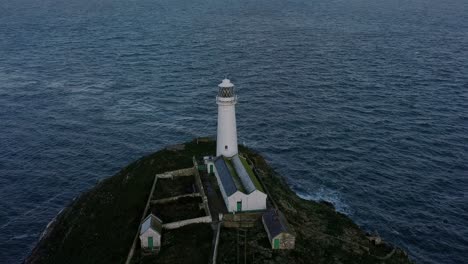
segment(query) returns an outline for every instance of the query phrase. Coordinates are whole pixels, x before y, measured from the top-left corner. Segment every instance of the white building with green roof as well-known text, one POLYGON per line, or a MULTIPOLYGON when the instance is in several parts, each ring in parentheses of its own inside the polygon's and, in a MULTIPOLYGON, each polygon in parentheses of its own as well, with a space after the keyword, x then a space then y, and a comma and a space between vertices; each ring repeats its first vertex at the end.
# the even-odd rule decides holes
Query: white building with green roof
POLYGON ((227 158, 220 156, 211 161, 208 161, 208 167, 212 164, 213 172, 216 178, 228 212, 257 211, 266 209, 266 202, 267 196, 255 175, 247 162, 243 158, 236 154, 233 158, 227 158))

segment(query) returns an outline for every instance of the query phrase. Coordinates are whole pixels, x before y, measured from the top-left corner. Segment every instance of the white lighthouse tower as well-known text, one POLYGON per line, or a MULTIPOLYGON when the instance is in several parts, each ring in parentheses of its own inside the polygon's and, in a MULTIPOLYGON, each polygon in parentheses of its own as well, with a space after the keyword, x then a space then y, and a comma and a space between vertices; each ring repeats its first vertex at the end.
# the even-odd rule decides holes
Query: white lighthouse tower
POLYGON ((236 120, 235 110, 235 106, 237 102, 237 96, 234 90, 234 84, 231 83, 229 79, 224 79, 219 85, 219 91, 217 96, 216 101, 218 105, 218 115, 217 138, 217 150, 216 155, 219 156, 232 157, 238 153, 237 135, 236 120))

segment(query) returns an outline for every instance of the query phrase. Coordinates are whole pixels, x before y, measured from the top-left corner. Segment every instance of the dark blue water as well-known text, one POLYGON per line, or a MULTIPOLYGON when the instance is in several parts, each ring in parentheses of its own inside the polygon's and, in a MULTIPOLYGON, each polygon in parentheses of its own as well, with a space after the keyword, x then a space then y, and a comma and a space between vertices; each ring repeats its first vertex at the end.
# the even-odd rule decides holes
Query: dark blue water
POLYGON ((239 141, 261 152, 288 181, 294 190, 304 198, 329 200, 367 230, 377 230, 385 239, 406 249, 417 263, 466 263, 468 259, 468 40, 468 2, 464 0, 252 0, 174 0, 170 1, 150 0, 0 0, 0 263, 18 263, 27 255, 50 220, 78 194, 94 186, 98 180, 112 175, 129 162, 170 144, 186 141, 198 135, 214 135, 216 127, 216 86, 227 73, 238 87, 239 96, 238 113, 239 141))

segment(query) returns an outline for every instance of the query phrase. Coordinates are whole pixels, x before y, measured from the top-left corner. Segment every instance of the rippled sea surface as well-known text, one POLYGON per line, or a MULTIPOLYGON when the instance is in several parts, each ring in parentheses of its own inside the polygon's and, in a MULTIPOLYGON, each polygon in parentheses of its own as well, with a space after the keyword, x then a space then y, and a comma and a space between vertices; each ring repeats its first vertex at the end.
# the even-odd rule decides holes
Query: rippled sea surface
POLYGON ((407 250, 417 263, 467 263, 468 256, 468 1, 462 0, 201 0, 0 0, 0 263, 19 263, 30 251, 49 221, 76 196, 94 186, 98 180, 112 175, 130 162, 170 144, 187 141, 196 136, 216 134, 216 85, 227 74, 238 87, 239 102, 237 106, 239 142, 260 151, 301 197, 314 200, 326 199, 368 231, 376 230, 387 240, 407 250))

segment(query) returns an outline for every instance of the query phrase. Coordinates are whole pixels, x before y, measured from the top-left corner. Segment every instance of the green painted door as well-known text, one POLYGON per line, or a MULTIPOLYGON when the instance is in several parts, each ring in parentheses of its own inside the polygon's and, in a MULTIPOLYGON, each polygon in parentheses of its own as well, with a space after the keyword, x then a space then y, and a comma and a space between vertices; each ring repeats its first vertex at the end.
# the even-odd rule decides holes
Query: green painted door
POLYGON ((148 237, 148 248, 149 246, 150 250, 153 250, 154 245, 153 242, 153 237, 148 237))
POLYGON ((280 247, 280 240, 278 239, 274 239, 274 249, 279 249, 280 247))
POLYGON ((242 201, 238 201, 237 204, 237 211, 242 211, 242 201))
POLYGON ((214 173, 214 167, 212 163, 210 166, 210 173, 214 173))

